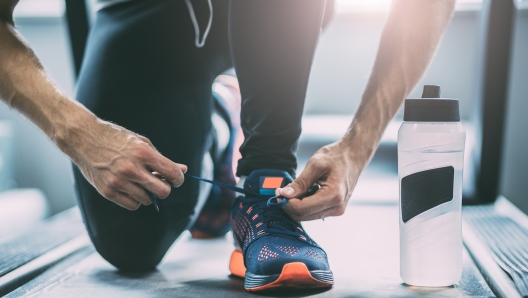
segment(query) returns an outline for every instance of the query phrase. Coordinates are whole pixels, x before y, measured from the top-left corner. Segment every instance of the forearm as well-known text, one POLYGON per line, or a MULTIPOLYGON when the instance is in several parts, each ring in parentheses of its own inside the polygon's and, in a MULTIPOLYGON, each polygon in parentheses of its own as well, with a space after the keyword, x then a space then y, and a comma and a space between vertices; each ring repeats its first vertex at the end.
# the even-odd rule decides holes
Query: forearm
POLYGON ((354 149, 352 153, 359 160, 363 160, 365 164, 370 160, 387 125, 394 116, 404 100, 422 77, 434 54, 445 29, 449 23, 454 7, 454 0, 394 0, 390 14, 382 34, 377 55, 372 72, 360 105, 348 130, 341 142, 354 149))
POLYGON ((81 105, 67 97, 51 79, 46 73, 31 49, 23 40, 13 26, 5 21, 0 21, 0 99, 6 103, 9 107, 20 112, 36 125, 62 150, 69 153, 64 141, 72 124, 96 120, 95 116, 81 105))

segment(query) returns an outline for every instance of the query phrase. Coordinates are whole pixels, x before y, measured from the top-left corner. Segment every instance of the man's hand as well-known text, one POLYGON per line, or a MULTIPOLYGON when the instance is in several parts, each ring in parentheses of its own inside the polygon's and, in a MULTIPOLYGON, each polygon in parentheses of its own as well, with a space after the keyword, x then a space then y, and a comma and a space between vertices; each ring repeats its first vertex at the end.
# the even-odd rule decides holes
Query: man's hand
POLYGON ((318 150, 311 158, 308 162, 304 170, 296 180, 288 186, 282 189, 278 189, 277 193, 289 199, 289 203, 284 206, 284 211, 288 213, 293 220, 302 221, 319 219, 331 216, 341 216, 345 211, 346 207, 361 171, 368 160, 364 161, 359 158, 354 157, 348 146, 341 142, 337 142, 326 146, 318 150), (306 193, 314 184, 320 185, 320 189, 312 196, 304 197, 306 193))
POLYGON ((35 55, 13 26, 12 12, 17 0, 0 0, 0 99, 10 106, 23 114, 42 130, 54 143, 76 163, 87 180, 106 198, 130 210, 135 210, 142 204, 147 205, 152 204, 145 189, 162 199, 168 197, 172 186, 179 186, 184 182, 183 174, 188 168, 184 165, 176 164, 160 154, 147 138, 136 134, 121 127, 99 119, 78 102, 72 100, 58 88, 44 70, 35 55))
POLYGON ((163 199, 170 194, 171 186, 176 187, 180 186, 184 180, 183 172, 187 171, 187 167, 181 164, 177 164, 166 158, 159 153, 148 139, 111 123, 90 117, 93 120, 78 121, 83 127, 74 126, 69 128, 67 133, 62 137, 57 139, 57 143, 61 149, 72 158, 88 181, 97 189, 102 196, 130 210, 136 210, 141 204, 150 206, 151 202, 145 190, 146 189, 153 193, 156 197, 163 199), (164 175, 164 180, 159 178, 164 175))
POLYGON ((368 85, 363 95, 361 103, 347 132, 339 142, 322 148, 309 161, 304 171, 290 186, 278 191, 285 197, 291 198, 284 209, 294 220, 310 220, 343 214, 359 175, 372 156, 387 125, 403 102, 422 76, 433 56, 441 37, 451 18, 454 8, 455 0, 393 0, 391 10, 383 31, 376 59, 368 85), (321 189, 311 196, 302 198, 306 191, 315 183, 321 184, 321 189))

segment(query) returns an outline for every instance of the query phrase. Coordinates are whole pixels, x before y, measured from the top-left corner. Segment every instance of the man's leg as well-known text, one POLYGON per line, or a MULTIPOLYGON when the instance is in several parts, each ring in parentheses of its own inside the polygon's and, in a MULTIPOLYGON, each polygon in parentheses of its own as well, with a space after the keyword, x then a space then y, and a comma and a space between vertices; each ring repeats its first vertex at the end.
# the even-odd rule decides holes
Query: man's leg
MULTIPOLYGON (((106 8, 98 13, 89 40, 85 60, 80 78, 77 98, 100 118, 114 122, 148 138, 164 156, 174 161, 188 165, 188 173, 200 176, 204 155, 209 149, 211 126, 211 114, 213 106, 211 87, 214 78, 230 65, 227 37, 227 1, 214 1, 215 16, 210 34, 204 48, 197 49, 194 43, 194 30, 184 1, 153 0, 149 1, 132 1, 106 8)), ((98 252, 113 265, 124 270, 147 270, 155 268, 174 241, 189 225, 197 203, 199 185, 197 181, 187 180, 181 187, 172 189, 170 196, 164 200, 157 200, 161 210, 158 214, 152 206, 140 208, 136 211, 128 211, 103 198, 84 178, 76 168, 74 171, 80 206, 89 234, 98 252)), ((202 28, 208 17, 208 8, 197 4, 194 10, 202 28)))
POLYGON ((247 175, 256 169, 267 168, 285 170, 294 176, 297 165, 295 154, 297 143, 301 130, 301 121, 308 79, 316 46, 320 32, 325 5, 325 0, 231 0, 230 15, 230 40, 236 72, 239 80, 242 97, 241 123, 245 138, 241 148, 242 158, 238 163, 237 176, 247 175))
POLYGON ((326 254, 307 234, 300 223, 292 220, 282 209, 280 204, 272 199, 276 188, 283 187, 291 181, 297 166, 295 154, 297 143, 301 130, 301 119, 309 74, 322 23, 325 5, 325 0, 231 0, 230 15, 230 39, 236 71, 239 79, 242 98, 241 124, 246 138, 241 148, 242 158, 239 162, 237 172, 238 176, 245 176, 244 188, 257 194, 237 197, 232 209, 233 234, 240 250, 233 252, 230 263, 230 270, 235 275, 244 276, 244 287, 249 291, 257 291, 287 288, 324 288, 333 286, 333 277, 326 254))

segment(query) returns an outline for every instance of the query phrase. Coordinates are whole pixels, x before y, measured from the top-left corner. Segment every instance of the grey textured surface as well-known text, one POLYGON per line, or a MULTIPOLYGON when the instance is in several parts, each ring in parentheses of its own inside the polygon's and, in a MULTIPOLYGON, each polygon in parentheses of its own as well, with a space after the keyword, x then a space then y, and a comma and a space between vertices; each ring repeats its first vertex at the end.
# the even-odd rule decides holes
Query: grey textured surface
POLYGON ((233 246, 228 237, 217 240, 191 240, 186 234, 171 249, 157 271, 143 274, 126 274, 118 272, 93 251, 80 253, 58 265, 11 294, 10 297, 166 297, 243 297, 247 296, 278 297, 417 297, 421 296, 436 297, 493 297, 493 294, 474 265, 468 254, 464 251, 464 268, 462 280, 456 286, 441 288, 425 288, 413 287, 403 284, 399 276, 398 207, 394 204, 371 206, 352 204, 344 216, 323 221, 308 222, 304 226, 327 252, 334 272, 336 283, 332 289, 325 291, 291 292, 278 292, 263 294, 251 294, 244 291, 242 279, 229 276, 227 265, 233 246))

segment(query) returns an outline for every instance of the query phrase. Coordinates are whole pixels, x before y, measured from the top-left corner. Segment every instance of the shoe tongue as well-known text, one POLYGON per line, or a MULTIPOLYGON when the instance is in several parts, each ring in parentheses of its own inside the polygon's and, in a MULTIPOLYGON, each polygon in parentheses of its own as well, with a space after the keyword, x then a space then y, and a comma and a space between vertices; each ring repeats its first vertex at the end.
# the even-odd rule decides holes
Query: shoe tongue
POLYGON ((244 183, 244 189, 253 191, 258 193, 264 196, 274 196, 276 188, 281 188, 292 182, 293 180, 289 173, 280 170, 266 169, 262 169, 253 171, 246 179, 244 183))

